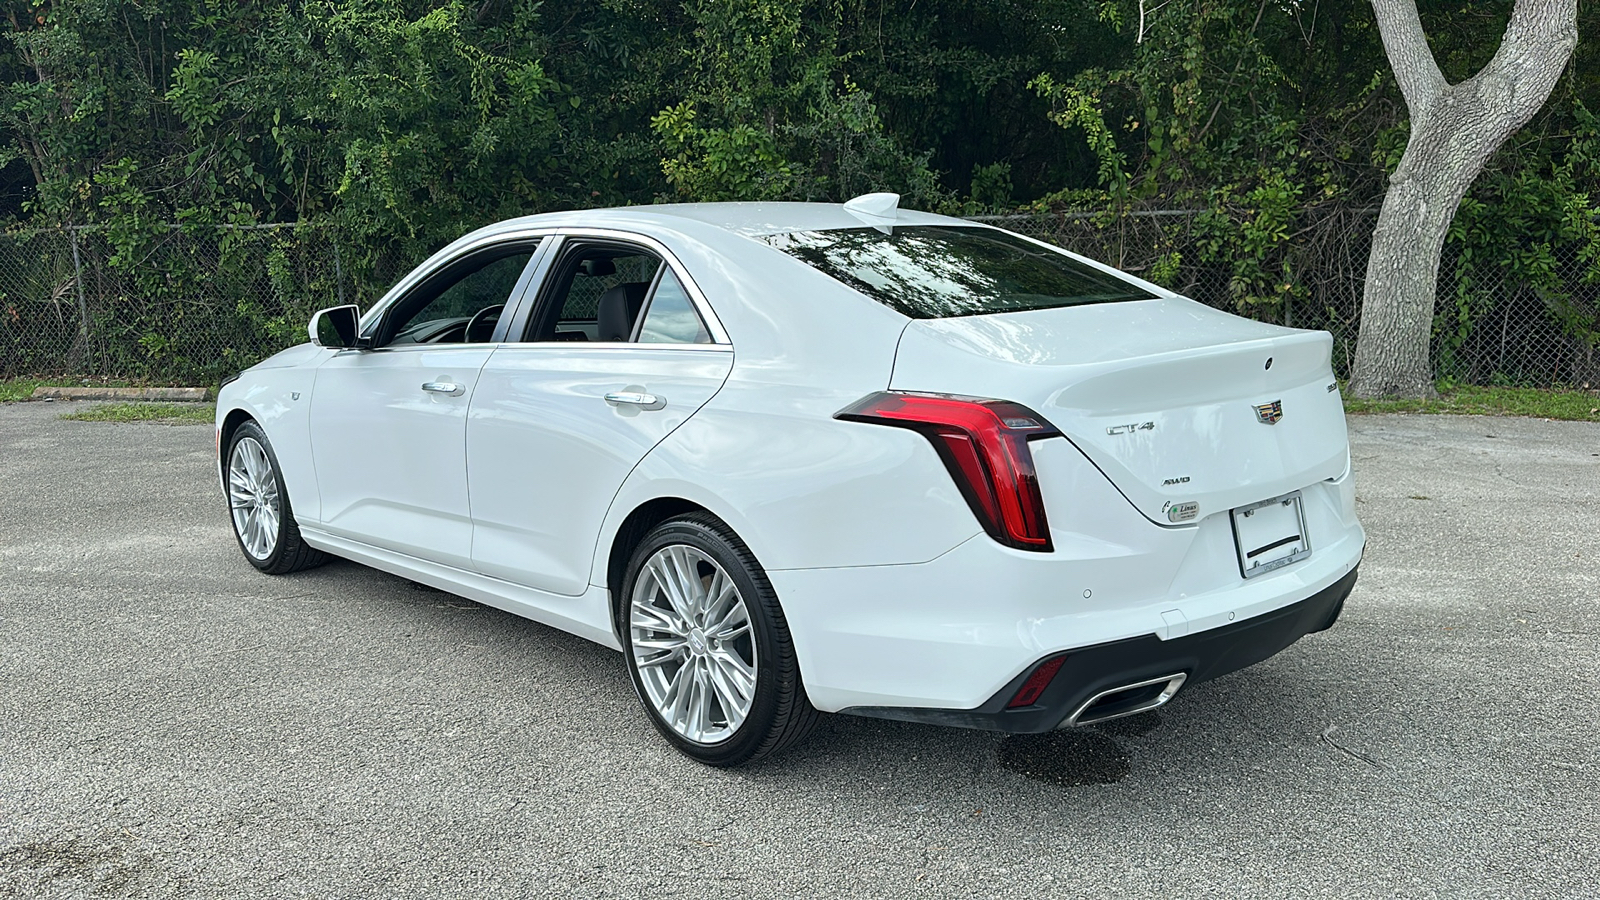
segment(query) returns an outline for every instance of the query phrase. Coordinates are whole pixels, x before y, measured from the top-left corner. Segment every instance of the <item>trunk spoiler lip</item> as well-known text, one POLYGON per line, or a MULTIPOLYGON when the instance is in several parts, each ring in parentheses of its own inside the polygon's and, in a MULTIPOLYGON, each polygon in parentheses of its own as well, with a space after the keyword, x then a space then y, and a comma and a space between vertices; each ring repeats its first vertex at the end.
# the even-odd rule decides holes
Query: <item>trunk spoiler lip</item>
POLYGON ((951 331, 926 327, 929 323, 961 320, 910 320, 902 331, 895 349, 895 360, 891 370, 891 385, 899 372, 902 353, 907 346, 906 339, 915 333, 918 338, 943 342, 949 351, 981 358, 988 364, 1023 370, 1037 370, 1061 373, 1079 372, 1081 380, 1124 369, 1131 364, 1149 365, 1230 355, 1254 349, 1265 350, 1323 344, 1330 364, 1334 338, 1328 331, 1288 330, 1278 334, 1226 338, 1187 346, 1167 347, 1146 352, 1134 351, 1101 358, 1071 359, 1039 357, 1029 359, 999 356, 973 345, 965 336, 951 331))

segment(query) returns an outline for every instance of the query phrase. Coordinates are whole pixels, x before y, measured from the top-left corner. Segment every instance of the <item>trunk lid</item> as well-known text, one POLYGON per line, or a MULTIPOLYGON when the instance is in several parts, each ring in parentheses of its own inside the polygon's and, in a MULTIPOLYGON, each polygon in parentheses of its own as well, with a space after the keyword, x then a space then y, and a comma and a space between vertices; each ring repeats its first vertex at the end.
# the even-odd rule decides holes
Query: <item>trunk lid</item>
POLYGON ((1007 399, 1028 405, 1062 431, 1144 515, 1161 525, 1172 524, 1168 511, 1179 504, 1198 503, 1196 518, 1282 494, 1343 473, 1348 461, 1345 418, 1330 366, 1331 337, 1324 332, 1302 331, 1243 319, 1179 297, 957 318, 913 320, 902 335, 889 388, 1007 399), (1281 403, 1281 417, 1272 425, 1264 421, 1255 407, 1281 403))

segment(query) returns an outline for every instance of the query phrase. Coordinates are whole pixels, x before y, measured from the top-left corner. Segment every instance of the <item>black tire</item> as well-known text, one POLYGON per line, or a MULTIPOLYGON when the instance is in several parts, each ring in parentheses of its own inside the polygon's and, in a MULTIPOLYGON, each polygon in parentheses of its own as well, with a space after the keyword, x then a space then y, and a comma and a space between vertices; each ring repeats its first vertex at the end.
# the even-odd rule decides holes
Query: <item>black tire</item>
POLYGON ((331 559, 329 555, 306 544, 300 534, 276 456, 263 430, 252 420, 241 424, 232 432, 223 458, 222 469, 225 486, 225 498, 229 504, 229 520, 239 546, 246 559, 258 570, 274 575, 288 574, 321 565, 331 559), (259 557, 248 547, 233 506, 233 492, 231 488, 231 470, 236 450, 247 440, 252 441, 263 451, 278 501, 277 525, 270 551, 259 557))
MULTIPOLYGON (((719 518, 699 512, 672 519, 652 529, 634 551, 629 562, 619 605, 620 630, 633 686, 649 720, 666 739, 687 756, 710 766, 731 767, 759 760, 787 749, 808 734, 822 715, 808 702, 791 636, 776 595, 763 570, 745 544, 719 518), (754 689, 748 712, 729 736, 704 742, 688 738, 669 723, 649 696, 636 653, 633 602, 647 564, 660 550, 688 547, 716 563, 736 589, 748 615, 748 638, 754 654, 754 689)), ((713 570, 701 559, 696 577, 715 585, 713 570)), ((645 581, 644 593, 650 596, 656 582, 645 581)), ((708 675, 701 694, 713 689, 708 675)), ((724 712, 724 728, 730 719, 724 712)))

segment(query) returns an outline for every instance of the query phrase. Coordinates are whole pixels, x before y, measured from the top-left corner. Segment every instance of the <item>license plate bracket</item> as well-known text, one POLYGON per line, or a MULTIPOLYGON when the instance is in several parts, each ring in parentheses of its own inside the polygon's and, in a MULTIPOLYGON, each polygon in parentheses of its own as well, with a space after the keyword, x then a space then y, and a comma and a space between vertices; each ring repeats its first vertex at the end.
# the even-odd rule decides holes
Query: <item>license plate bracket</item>
POLYGON ((1242 576, 1247 579, 1273 571, 1310 556, 1312 549, 1306 528, 1301 491, 1294 492, 1232 509, 1231 516, 1239 565, 1242 576))

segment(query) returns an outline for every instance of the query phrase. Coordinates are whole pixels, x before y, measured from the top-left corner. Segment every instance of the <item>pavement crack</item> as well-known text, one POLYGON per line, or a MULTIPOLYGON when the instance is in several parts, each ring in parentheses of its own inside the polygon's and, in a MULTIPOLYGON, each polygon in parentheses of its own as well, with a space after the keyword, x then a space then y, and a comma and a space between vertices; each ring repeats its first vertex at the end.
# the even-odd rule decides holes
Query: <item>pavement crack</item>
POLYGON ((1331 724, 1320 734, 1320 740, 1324 743, 1355 760, 1366 764, 1378 770, 1387 770, 1387 766, 1376 759, 1364 753, 1347 747, 1332 738, 1332 734, 1339 726, 1331 724))

